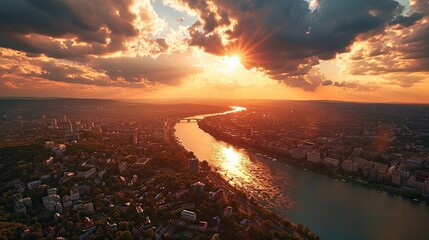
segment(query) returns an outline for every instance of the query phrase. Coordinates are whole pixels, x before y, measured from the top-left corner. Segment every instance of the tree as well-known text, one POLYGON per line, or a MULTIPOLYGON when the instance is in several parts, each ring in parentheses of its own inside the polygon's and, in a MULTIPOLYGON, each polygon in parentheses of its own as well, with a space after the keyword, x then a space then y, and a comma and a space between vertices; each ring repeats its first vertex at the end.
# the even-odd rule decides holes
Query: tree
POLYGON ((68 232, 72 231, 72 230, 74 226, 74 225, 73 221, 67 221, 66 223, 66 227, 65 227, 68 232))
POLYGON ((132 235, 130 231, 123 231, 121 232, 120 232, 119 236, 114 239, 118 240, 133 240, 133 239, 132 235))

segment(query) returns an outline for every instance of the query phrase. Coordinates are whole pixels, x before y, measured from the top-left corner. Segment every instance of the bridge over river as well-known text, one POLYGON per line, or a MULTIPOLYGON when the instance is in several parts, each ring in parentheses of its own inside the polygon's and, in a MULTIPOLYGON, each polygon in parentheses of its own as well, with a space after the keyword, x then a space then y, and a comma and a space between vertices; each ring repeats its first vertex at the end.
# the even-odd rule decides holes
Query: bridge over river
POLYGON ((180 119, 176 122, 197 122, 203 119, 201 118, 182 118, 184 119, 180 119))

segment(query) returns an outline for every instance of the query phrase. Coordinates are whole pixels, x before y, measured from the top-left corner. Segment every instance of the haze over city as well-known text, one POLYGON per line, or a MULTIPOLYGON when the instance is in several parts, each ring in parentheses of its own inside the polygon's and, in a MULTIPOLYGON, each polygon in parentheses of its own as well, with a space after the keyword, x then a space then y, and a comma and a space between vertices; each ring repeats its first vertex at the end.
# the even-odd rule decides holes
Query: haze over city
POLYGON ((371 102, 401 102, 428 103, 429 29, 428 3, 424 0, 384 0, 376 1, 368 0, 356 1, 352 0, 230 1, 217 0, 207 1, 164 0, 52 1, 4 0, 0 2, 0 96, 72 97, 128 99, 189 98, 240 98, 310 100, 333 100, 371 102))

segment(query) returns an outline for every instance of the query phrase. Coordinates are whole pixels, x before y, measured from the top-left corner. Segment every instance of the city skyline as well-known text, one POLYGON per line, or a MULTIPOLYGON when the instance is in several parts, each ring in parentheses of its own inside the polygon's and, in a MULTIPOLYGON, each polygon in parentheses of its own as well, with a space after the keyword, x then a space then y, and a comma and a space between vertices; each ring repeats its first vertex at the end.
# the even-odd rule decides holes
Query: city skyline
POLYGON ((369 102, 390 102, 429 103, 429 97, 426 92, 429 88, 428 3, 422 0, 342 1, 333 0, 254 1, 225 1, 221 0, 203 1, 166 0, 142 1, 50 1, 36 2, 28 0, 7 1, 0 2, 0 97, 12 96, 135 99, 169 99, 186 98, 322 100, 369 102))

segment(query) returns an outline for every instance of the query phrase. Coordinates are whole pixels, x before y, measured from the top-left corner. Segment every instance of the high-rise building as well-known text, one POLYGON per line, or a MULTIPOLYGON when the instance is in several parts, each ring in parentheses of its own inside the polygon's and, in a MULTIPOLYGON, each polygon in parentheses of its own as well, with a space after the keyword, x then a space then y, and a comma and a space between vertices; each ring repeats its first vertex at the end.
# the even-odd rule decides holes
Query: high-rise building
POLYGON ((51 126, 56 127, 57 127, 57 119, 51 119, 51 126))
POLYGON ((71 122, 69 122, 68 128, 68 132, 71 133, 73 133, 73 123, 71 122))
POLYGON ((199 163, 198 159, 194 158, 190 159, 189 160, 189 170, 191 174, 195 174, 199 172, 199 163))

